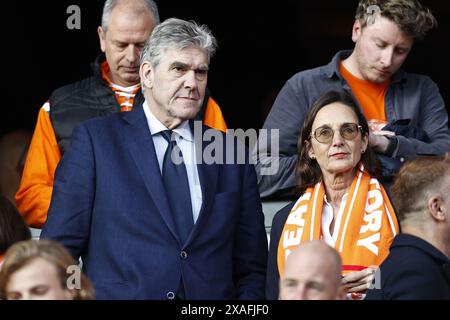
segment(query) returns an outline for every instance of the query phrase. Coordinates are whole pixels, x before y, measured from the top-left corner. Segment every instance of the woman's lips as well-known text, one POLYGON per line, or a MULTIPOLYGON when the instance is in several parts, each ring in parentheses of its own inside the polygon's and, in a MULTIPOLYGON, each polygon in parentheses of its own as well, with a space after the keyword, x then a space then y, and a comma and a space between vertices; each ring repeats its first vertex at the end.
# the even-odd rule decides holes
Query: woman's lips
POLYGON ((349 153, 345 153, 339 152, 340 153, 335 153, 331 155, 331 157, 339 159, 346 158, 348 154, 349 153))

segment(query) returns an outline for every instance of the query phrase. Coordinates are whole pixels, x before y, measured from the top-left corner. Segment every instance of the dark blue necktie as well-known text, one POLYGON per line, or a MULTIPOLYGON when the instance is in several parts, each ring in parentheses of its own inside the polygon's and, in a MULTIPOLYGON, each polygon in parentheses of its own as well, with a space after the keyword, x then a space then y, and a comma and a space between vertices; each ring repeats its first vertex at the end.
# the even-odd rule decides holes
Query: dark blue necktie
POLYGON ((182 243, 184 244, 193 226, 193 216, 189 185, 186 168, 183 160, 183 156, 180 148, 177 146, 176 141, 171 139, 172 133, 171 129, 160 132, 168 143, 163 162, 162 174, 163 180, 176 227, 182 243))

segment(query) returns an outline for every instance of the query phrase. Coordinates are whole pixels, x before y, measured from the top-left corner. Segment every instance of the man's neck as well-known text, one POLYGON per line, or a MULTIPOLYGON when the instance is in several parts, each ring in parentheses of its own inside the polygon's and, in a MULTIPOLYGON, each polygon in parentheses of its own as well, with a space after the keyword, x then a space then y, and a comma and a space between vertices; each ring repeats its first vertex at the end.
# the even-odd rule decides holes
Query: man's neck
POLYGON ((156 101, 149 99, 146 98, 146 104, 148 108, 148 109, 155 118, 168 129, 172 130, 178 127, 182 122, 183 124, 184 120, 175 117, 171 117, 166 114, 159 109, 156 105, 156 101))
POLYGON ((345 173, 335 174, 330 174, 324 175, 324 182, 327 198, 329 203, 333 205, 339 206, 341 201, 344 194, 348 192, 352 183, 354 176, 353 170, 345 173))
POLYGON ((355 77, 362 80, 365 80, 363 76, 359 70, 354 50, 351 55, 342 61, 343 66, 355 77))
POLYGON ((422 223, 412 222, 405 220, 401 222, 402 233, 412 235, 420 238, 426 241, 435 247, 445 255, 450 258, 450 253, 449 236, 441 233, 438 229, 425 222, 422 223))

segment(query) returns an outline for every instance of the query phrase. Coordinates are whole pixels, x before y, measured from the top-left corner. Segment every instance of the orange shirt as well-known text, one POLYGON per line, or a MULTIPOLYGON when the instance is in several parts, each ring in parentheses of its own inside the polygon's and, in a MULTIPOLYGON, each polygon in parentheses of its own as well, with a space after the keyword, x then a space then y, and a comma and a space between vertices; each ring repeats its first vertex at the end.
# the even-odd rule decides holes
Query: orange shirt
POLYGON ((385 94, 390 83, 390 79, 382 83, 373 83, 356 77, 347 70, 341 61, 339 71, 349 85, 363 112, 366 118, 369 123, 374 122, 383 125, 387 122, 385 111, 385 94))
MULTIPOLYGON (((49 116, 50 105, 47 101, 39 112, 37 122, 29 148, 20 185, 15 197, 17 207, 28 225, 37 228, 42 228, 46 220, 52 194, 54 178, 54 173, 61 158, 61 154, 53 128, 49 116)), ((117 101, 121 106, 121 111, 131 111, 135 95, 140 88, 140 85, 134 86, 130 88, 125 88, 112 84, 107 75, 109 68, 106 62, 102 64, 102 75, 115 93, 117 101)), ((211 98, 209 98, 205 112, 204 121, 205 125, 225 132, 227 127, 220 108, 218 104, 211 98)))
POLYGON ((133 106, 135 94, 140 90, 141 86, 139 83, 133 86, 126 88, 115 84, 109 79, 108 74, 110 70, 107 61, 104 61, 101 66, 102 77, 108 84, 110 88, 115 94, 116 99, 120 106, 122 112, 127 111, 131 111, 133 106))

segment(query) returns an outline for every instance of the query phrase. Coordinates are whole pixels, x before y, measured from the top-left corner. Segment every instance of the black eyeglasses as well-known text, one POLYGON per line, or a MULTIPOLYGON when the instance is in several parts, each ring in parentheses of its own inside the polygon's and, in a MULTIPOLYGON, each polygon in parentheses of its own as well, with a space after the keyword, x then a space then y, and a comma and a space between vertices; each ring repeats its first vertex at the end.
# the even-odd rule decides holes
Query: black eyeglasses
MULTIPOLYGON (((310 138, 313 136, 320 143, 329 143, 333 139, 335 131, 330 127, 325 125, 316 129, 310 134, 310 138)), ((343 123, 339 129, 340 135, 346 140, 354 140, 357 136, 359 131, 363 132, 362 131, 362 126, 355 123, 343 123)))

